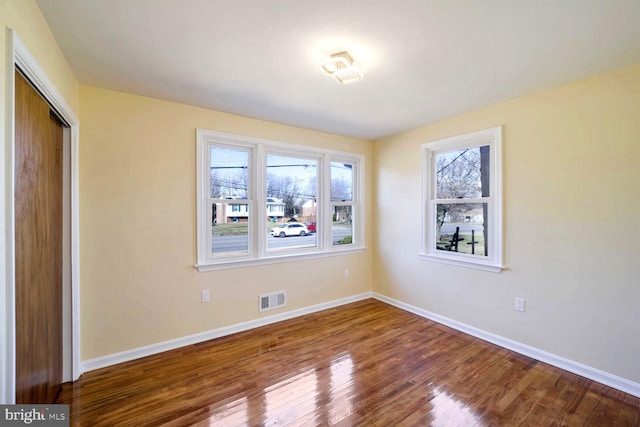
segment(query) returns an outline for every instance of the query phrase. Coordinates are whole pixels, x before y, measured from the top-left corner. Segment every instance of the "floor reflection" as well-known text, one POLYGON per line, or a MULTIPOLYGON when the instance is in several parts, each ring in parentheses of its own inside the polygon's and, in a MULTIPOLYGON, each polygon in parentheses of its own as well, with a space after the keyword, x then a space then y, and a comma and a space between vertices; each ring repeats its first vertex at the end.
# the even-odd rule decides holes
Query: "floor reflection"
MULTIPOLYGON (((220 402, 210 407, 209 425, 222 427, 255 425, 268 426, 286 426, 334 425, 345 422, 359 411, 370 413, 380 411, 385 412, 384 403, 388 396, 402 390, 407 383, 391 382, 381 389, 358 401, 354 401, 354 396, 359 396, 356 372, 356 365, 351 353, 345 352, 328 359, 317 361, 316 365, 292 376, 277 379, 273 384, 260 387, 261 392, 240 397, 224 403, 220 402)), ((466 402, 440 386, 423 384, 417 386, 428 393, 422 395, 423 406, 411 415, 418 420, 425 421, 432 426, 449 426, 454 425, 475 426, 482 425, 482 417, 477 415, 466 402)), ((394 404, 400 406, 406 404, 405 398, 394 404)), ((416 402, 415 395, 406 398, 416 402)), ((409 423, 415 420, 405 419, 409 423)))
POLYGON ((210 407, 209 426, 224 427, 260 424, 266 426, 278 426, 304 423, 304 419, 311 424, 319 423, 333 425, 353 414, 355 408, 351 400, 355 385, 354 370, 354 363, 350 355, 345 353, 334 358, 327 364, 322 364, 298 374, 280 381, 264 388, 264 392, 252 397, 244 396, 222 405, 214 405, 210 407), (252 416, 252 412, 263 414, 259 420, 252 416), (254 412, 251 408, 261 408, 254 412))
POLYGON ((243 397, 221 407, 217 407, 211 408, 211 414, 209 418, 209 426, 222 427, 235 426, 248 425, 249 421, 248 401, 247 397, 243 397))
POLYGON ((317 377, 315 368, 302 373, 265 388, 265 415, 264 426, 278 426, 287 425, 302 418, 306 414, 313 411, 315 406, 314 401, 314 397, 317 392, 317 377))
POLYGON ((350 354, 343 354, 331 360, 330 373, 330 387, 331 401, 328 406, 328 410, 329 424, 334 425, 352 414, 354 406, 352 400, 353 393, 352 392, 355 386, 354 369, 354 363, 350 354))
POLYGON ((445 391, 438 387, 433 390, 434 397, 430 402, 433 408, 431 412, 432 426, 450 426, 454 425, 467 426, 474 426, 481 425, 481 417, 475 414, 473 410, 464 402, 459 400, 453 395, 445 391))

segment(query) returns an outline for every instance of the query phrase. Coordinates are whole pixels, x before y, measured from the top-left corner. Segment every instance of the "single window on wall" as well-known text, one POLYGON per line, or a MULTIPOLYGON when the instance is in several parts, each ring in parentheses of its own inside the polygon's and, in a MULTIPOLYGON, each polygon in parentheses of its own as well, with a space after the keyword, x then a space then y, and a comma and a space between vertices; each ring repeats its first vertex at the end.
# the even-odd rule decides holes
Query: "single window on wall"
POLYGON ((502 258, 501 145, 502 131, 501 126, 485 130, 423 144, 423 237, 421 254, 430 260, 446 263, 498 272, 502 270, 502 258))
POLYGON ((364 248, 364 156, 356 154, 202 130, 197 130, 197 268, 202 271, 278 262, 322 256, 361 252, 364 248))

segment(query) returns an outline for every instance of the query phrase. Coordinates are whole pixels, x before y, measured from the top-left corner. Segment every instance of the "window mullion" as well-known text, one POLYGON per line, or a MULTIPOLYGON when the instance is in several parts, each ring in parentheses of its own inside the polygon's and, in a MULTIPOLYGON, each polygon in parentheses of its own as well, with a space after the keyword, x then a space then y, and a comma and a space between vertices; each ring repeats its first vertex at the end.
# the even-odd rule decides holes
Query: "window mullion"
POLYGON ((429 200, 429 207, 428 216, 429 220, 428 227, 428 237, 427 252, 434 252, 436 247, 436 229, 437 211, 437 207, 438 203, 434 200, 429 200))
POLYGON ((207 236, 205 240, 206 250, 203 249, 203 252, 208 260, 213 257, 212 247, 213 243, 213 234, 212 230, 213 222, 213 203, 215 203, 215 199, 211 198, 207 198, 206 206, 204 207, 205 213, 205 217, 202 226, 207 236))
POLYGON ((252 255, 256 257, 261 258, 265 256, 267 243, 266 213, 266 168, 264 147, 262 144, 258 144, 253 151, 252 164, 252 179, 254 191, 251 197, 254 202, 254 208, 256 212, 254 220, 253 234, 251 235, 251 239, 254 245, 254 250, 252 255))
POLYGON ((362 190, 362 185, 364 178, 361 173, 362 169, 361 168, 360 162, 354 162, 353 165, 354 170, 353 173, 353 219, 355 223, 353 227, 353 242, 357 244, 364 241, 364 230, 362 218, 364 214, 364 209, 363 205, 364 201, 364 194, 362 190))
POLYGON ((320 187, 316 190, 319 197, 318 205, 321 207, 320 211, 322 215, 320 219, 321 221, 321 233, 317 233, 319 239, 318 243, 320 250, 326 250, 332 246, 330 243, 332 235, 332 206, 330 202, 331 182, 331 160, 330 155, 326 154, 321 157, 322 166, 319 169, 320 175, 317 179, 320 187))
POLYGON ((211 215, 207 213, 211 210, 210 203, 202 207, 202 201, 207 200, 210 194, 209 187, 208 167, 209 159, 208 145, 202 137, 198 134, 196 145, 196 155, 197 167, 201 170, 197 175, 197 204, 196 206, 198 215, 205 215, 197 223, 197 229, 199 238, 197 249, 197 262, 201 263, 211 258, 211 226, 207 227, 207 221, 211 223, 211 215))

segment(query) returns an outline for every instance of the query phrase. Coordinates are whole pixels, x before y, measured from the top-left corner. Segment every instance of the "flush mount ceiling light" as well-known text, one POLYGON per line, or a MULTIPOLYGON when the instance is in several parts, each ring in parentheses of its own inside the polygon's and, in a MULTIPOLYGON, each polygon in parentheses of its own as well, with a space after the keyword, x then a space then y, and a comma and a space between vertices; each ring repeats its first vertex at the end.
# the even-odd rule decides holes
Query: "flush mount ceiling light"
POLYGON ((344 51, 331 55, 331 60, 324 63, 322 66, 325 72, 335 78, 341 84, 351 83, 363 79, 363 74, 353 66, 353 60, 347 51, 344 51))

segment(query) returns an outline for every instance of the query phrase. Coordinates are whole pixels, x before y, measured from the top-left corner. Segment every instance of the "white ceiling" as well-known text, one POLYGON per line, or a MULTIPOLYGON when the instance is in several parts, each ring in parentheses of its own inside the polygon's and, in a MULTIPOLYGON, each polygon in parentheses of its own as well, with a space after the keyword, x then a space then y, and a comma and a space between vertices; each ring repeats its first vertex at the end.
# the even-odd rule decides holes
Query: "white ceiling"
POLYGON ((80 83, 189 104, 260 119, 366 139, 377 139, 451 116, 640 61, 640 0, 255 0, 37 0, 42 11, 80 83), (347 49, 364 75, 363 81, 341 86, 322 71, 321 64, 333 53, 347 49))

